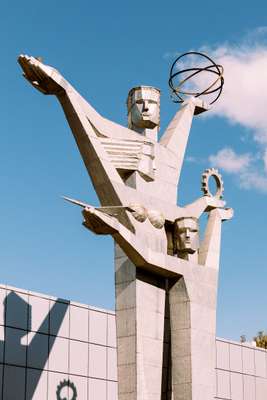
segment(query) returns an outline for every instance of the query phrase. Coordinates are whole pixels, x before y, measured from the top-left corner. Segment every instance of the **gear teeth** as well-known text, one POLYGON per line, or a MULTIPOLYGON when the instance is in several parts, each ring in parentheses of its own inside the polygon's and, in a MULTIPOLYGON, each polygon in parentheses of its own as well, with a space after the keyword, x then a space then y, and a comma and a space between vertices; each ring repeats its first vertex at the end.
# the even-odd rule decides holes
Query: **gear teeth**
POLYGON ((205 170, 202 175, 201 184, 201 189, 205 196, 206 195, 212 197, 216 197, 221 199, 223 197, 224 185, 221 174, 219 173, 218 169, 214 168, 209 168, 211 169, 205 169, 205 170), (210 192, 208 183, 211 176, 215 177, 217 189, 216 194, 214 195, 210 192))
POLYGON ((76 400, 77 398, 77 390, 74 384, 74 383, 69 380, 63 379, 65 380, 61 381, 57 387, 56 396, 57 394, 57 400, 64 400, 61 397, 60 393, 63 388, 67 386, 68 387, 72 389, 73 394, 71 400, 76 400))

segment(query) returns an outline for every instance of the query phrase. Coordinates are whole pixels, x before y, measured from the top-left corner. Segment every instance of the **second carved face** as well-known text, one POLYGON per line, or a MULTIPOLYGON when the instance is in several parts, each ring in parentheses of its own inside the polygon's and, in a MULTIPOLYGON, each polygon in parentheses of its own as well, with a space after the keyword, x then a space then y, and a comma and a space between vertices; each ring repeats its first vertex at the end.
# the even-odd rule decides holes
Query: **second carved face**
POLYGON ((175 221, 175 232, 174 236, 175 244, 177 251, 183 253, 190 253, 192 254, 198 250, 199 246, 199 228, 197 220, 194 218, 182 218, 175 221))

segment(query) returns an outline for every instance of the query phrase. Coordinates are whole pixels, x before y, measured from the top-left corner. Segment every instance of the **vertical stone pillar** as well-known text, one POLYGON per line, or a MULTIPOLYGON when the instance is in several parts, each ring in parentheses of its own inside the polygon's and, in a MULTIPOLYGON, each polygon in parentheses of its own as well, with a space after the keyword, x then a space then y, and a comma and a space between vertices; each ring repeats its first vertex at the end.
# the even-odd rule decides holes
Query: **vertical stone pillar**
POLYGON ((215 395, 215 354, 216 322, 216 285, 217 279, 215 270, 205 270, 204 274, 192 272, 192 280, 186 280, 183 276, 171 286, 169 291, 170 305, 171 341, 172 369, 173 400, 213 400, 215 395))
POLYGON ((118 360, 118 400, 161 400, 162 367, 163 361, 164 310, 165 308, 165 280, 144 272, 140 272, 124 253, 116 243, 115 246, 115 276, 116 298, 116 316, 118 360))

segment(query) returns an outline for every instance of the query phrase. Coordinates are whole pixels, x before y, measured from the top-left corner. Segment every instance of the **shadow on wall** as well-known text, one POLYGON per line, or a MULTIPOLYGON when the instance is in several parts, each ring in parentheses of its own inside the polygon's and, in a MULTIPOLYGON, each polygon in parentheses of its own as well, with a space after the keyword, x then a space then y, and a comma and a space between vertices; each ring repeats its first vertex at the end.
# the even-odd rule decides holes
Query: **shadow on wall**
MULTIPOLYGON (((55 340, 65 315, 68 309, 69 305, 65 300, 57 299, 53 306, 41 324, 37 332, 32 334, 34 335, 28 345, 22 344, 23 340, 25 342, 23 338, 27 336, 31 330, 32 325, 32 321, 31 317, 32 313, 30 304, 12 291, 5 297, 4 304, 4 338, 6 338, 8 333, 8 348, 7 350, 5 340, 0 342, 0 354, 3 354, 3 360, 6 360, 6 352, 9 351, 9 357, 12 361, 12 354, 16 357, 20 354, 27 354, 29 351, 38 356, 38 361, 39 367, 28 390, 28 398, 32 398, 37 387, 43 370, 53 347, 55 340), (46 326, 50 326, 51 319, 53 319, 53 336, 50 336, 47 354, 42 354, 39 350, 43 344, 43 335, 37 334, 44 331, 46 326), (7 304, 8 306, 8 314, 12 316, 12 326, 20 327, 22 316, 27 315, 29 319, 25 325, 25 330, 9 328, 9 321, 7 317, 7 304)), ((5 368, 3 368, 2 382, 5 383, 5 393, 13 393, 15 382, 8 382, 4 380, 5 368), (6 387, 6 384, 12 385, 12 388, 6 387)), ((2 397, 3 399, 4 384, 2 384, 2 397)))

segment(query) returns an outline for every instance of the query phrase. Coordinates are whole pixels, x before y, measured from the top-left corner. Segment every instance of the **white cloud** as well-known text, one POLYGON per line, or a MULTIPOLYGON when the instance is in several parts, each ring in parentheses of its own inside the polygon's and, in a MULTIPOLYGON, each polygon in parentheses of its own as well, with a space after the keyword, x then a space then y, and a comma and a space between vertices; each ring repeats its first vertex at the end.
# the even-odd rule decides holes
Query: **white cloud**
POLYGON ((267 193, 267 176, 258 174, 258 171, 255 171, 251 170, 253 171, 248 171, 240 174, 240 186, 245 189, 256 189, 264 193, 267 193))
MULTIPOLYGON (((255 154, 237 154, 230 148, 221 149, 218 153, 209 157, 210 162, 228 173, 234 174, 239 178, 240 186, 246 189, 250 189, 254 188, 267 193, 267 26, 262 26, 248 33, 238 45, 226 44, 215 47, 217 48, 205 47, 201 47, 200 51, 207 54, 219 64, 223 65, 225 82, 222 94, 218 101, 212 105, 212 109, 203 115, 208 117, 219 116, 225 118, 231 123, 238 124, 246 128, 247 133, 251 135, 255 142, 257 150, 255 154)), ((198 74, 198 76, 194 83, 201 91, 210 85, 210 74, 198 74)), ((185 64, 183 59, 183 67, 188 67, 196 64, 196 59, 188 57, 189 64, 185 64)), ((165 58, 177 57, 178 53, 166 53, 165 58)))
POLYGON ((259 148, 261 156, 261 164, 264 168, 260 167, 255 161, 258 156, 253 157, 247 154, 238 155, 229 149, 224 149, 219 152, 213 160, 221 163, 222 168, 227 172, 237 174, 241 187, 245 189, 255 189, 267 193, 267 80, 267 46, 263 40, 266 36, 267 31, 267 27, 261 27, 254 31, 246 41, 246 43, 238 47, 230 46, 221 46, 211 52, 216 61, 224 66, 224 73, 225 83, 222 96, 214 106, 211 115, 215 115, 227 118, 230 123, 237 123, 248 129, 259 148))
POLYGON ((218 48, 211 53, 218 63, 224 65, 224 71, 225 83, 222 95, 218 102, 214 104, 213 109, 210 114, 226 117, 231 122, 238 123, 250 129, 256 141, 267 146, 267 119, 266 115, 267 95, 267 47, 263 46, 250 47, 244 46, 239 48, 233 47, 226 46, 218 48))
POLYGON ((238 155, 230 148, 223 148, 225 149, 221 149, 217 154, 209 156, 209 160, 212 165, 222 169, 227 172, 230 173, 239 173, 246 170, 250 166, 251 162, 251 156, 248 154, 238 155))
POLYGON ((267 149, 266 149, 263 156, 264 166, 265 166, 265 170, 267 173, 267 149))
POLYGON ((256 169, 254 161, 251 155, 247 153, 243 154, 239 154, 235 153, 233 149, 229 148, 225 148, 220 150, 217 154, 212 155, 209 157, 209 161, 213 167, 217 167, 226 172, 234 175, 238 178, 239 182, 241 188, 246 189, 255 189, 261 192, 267 193, 267 176, 260 172, 256 169))

